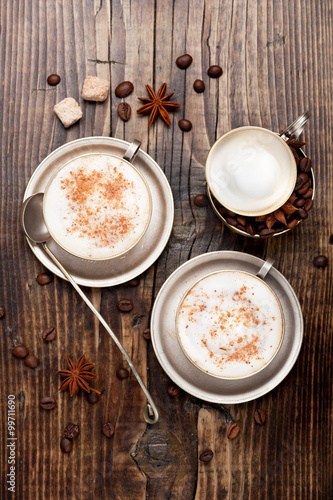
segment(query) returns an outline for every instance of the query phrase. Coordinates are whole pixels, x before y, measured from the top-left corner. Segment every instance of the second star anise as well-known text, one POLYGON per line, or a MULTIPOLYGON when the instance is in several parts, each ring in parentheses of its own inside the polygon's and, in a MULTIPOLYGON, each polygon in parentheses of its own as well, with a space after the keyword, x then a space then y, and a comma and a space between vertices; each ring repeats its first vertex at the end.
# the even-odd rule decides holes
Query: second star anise
POLYGON ((144 105, 137 110, 137 114, 150 114, 149 125, 151 126, 159 114, 167 125, 170 126, 171 122, 168 112, 181 107, 180 103, 176 103, 168 100, 169 98, 173 96, 174 92, 164 95, 166 90, 166 84, 164 82, 156 94, 152 87, 147 84, 146 88, 150 98, 143 98, 139 97, 139 99, 144 105))
POLYGON ((76 364, 67 356, 68 369, 57 371, 57 374, 64 378, 64 379, 59 388, 59 390, 69 390, 71 397, 82 389, 89 393, 93 391, 100 395, 100 392, 93 388, 89 386, 89 382, 94 379, 99 377, 91 371, 94 369, 95 363, 85 363, 85 357, 83 354, 78 360, 76 364))

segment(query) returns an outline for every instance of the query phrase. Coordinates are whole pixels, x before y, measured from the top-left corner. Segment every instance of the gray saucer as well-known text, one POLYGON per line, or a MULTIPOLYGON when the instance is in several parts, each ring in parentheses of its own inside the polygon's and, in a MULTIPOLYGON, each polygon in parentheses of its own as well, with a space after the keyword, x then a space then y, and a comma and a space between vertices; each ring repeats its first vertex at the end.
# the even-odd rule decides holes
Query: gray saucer
POLYGON ((208 375, 199 370, 187 359, 178 342, 175 331, 175 324, 176 312, 180 301, 188 289, 197 281, 207 274, 225 269, 240 270, 256 274, 264 263, 261 259, 248 254, 232 251, 220 251, 201 255, 192 259, 181 266, 167 279, 156 298, 152 313, 151 324, 152 343, 157 357, 164 370, 177 385, 190 394, 201 399, 217 403, 232 404, 241 403, 255 399, 265 394, 274 388, 285 378, 292 368, 300 352, 303 336, 303 318, 301 308, 294 291, 283 275, 274 268, 270 270, 265 280, 276 294, 282 306, 285 322, 285 334, 279 352, 268 366, 256 374, 241 380, 223 380, 208 375))
MULTIPOLYGON (((152 214, 148 229, 138 244, 125 255, 110 260, 96 261, 83 260, 68 253, 53 241, 48 244, 51 250, 66 269, 80 286, 101 287, 113 286, 127 281, 141 274, 155 262, 166 246, 172 230, 174 215, 174 206, 172 193, 168 181, 163 172, 154 160, 141 149, 132 163, 144 177, 150 189, 152 200, 152 214)), ((80 155, 91 153, 108 153, 122 157, 130 143, 119 139, 106 137, 89 137, 76 140, 66 144, 55 150, 42 161, 33 174, 29 182, 24 195, 24 200, 33 194, 44 191, 48 181, 55 171, 66 162, 80 155)), ((40 246, 32 243, 28 240, 29 245, 37 258, 51 271, 60 277, 65 279, 53 262, 40 246)))

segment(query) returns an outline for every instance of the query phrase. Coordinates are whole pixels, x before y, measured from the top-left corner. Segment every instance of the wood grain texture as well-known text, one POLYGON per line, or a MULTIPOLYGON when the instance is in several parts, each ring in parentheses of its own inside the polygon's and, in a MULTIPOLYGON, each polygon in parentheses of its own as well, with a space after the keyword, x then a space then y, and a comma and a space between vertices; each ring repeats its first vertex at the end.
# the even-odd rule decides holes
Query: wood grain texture
POLYGON ((1 499, 12 498, 7 489, 7 396, 14 393, 17 403, 16 498, 27 500, 62 499, 163 500, 170 499, 330 499, 333 493, 332 368, 332 285, 333 155, 332 151, 333 71, 333 0, 175 0, 166 3, 159 0, 3 0, 0 4, 0 151, 1 157, 0 240, 0 302, 8 311, 0 322, 1 426, 1 499), (169 180, 175 200, 175 221, 170 241, 155 265, 144 273, 137 288, 119 287, 85 290, 118 335, 156 401, 162 417, 156 426, 146 426, 141 415, 146 402, 133 376, 120 382, 115 371, 125 364, 120 353, 69 284, 57 278, 43 288, 34 279, 44 269, 31 252, 22 235, 17 218, 26 184, 38 164, 47 154, 66 142, 90 135, 108 135, 128 140, 139 139, 143 148, 158 162, 169 180), (240 250, 262 258, 270 256, 293 287, 301 303, 305 322, 304 344, 294 369, 276 389, 255 401, 237 405, 209 405, 183 392, 175 397, 168 396, 169 379, 160 366, 150 344, 141 335, 148 326, 153 302, 165 279, 180 265, 196 255, 215 250, 240 250), (193 204, 194 195, 205 191, 204 162, 215 139, 233 127, 252 124, 280 131, 307 108, 313 114, 304 134, 307 154, 313 159, 317 188, 315 206, 308 220, 287 235, 260 242, 236 235, 221 225, 210 207, 200 209, 193 204), (66 366, 66 355, 76 359, 82 354, 95 363, 99 378, 94 385, 103 391, 99 404, 90 406, 82 393, 70 400, 68 393, 58 393, 59 379, 55 371, 66 366), (138 96, 144 95, 146 82, 157 89, 164 81, 182 107, 172 115, 169 129, 160 120, 149 129, 148 118, 136 115, 138 96), (111 95, 105 103, 83 102, 80 91, 86 75, 96 75, 110 80, 111 95), (83 119, 66 131, 51 110, 56 102, 71 95, 82 105, 83 119), (135 91, 126 100, 132 107, 132 117, 125 125, 116 114, 120 100, 113 95, 116 85, 125 79, 134 82, 135 91), (62 454, 59 444, 65 425, 71 421, 80 424, 81 432, 70 455, 62 454), (36 370, 31 370, 10 354, 14 344, 25 343, 41 362, 36 370), (175 58, 188 51, 193 57, 193 63, 185 72, 176 67, 175 58), (58 407, 50 413, 38 407, 41 397, 55 395, 58 407), (313 268, 312 258, 320 253, 329 256, 330 264, 325 270, 313 268), (133 300, 134 310, 122 315, 115 306, 121 297, 133 300), (212 64, 220 64, 225 72, 219 80, 209 79, 205 71, 212 64), (55 326, 59 333, 52 343, 42 342, 41 333, 48 326, 55 326), (227 427, 234 421, 239 423, 242 431, 234 441, 227 440, 227 427), (115 424, 115 436, 109 440, 101 432, 101 425, 108 420, 115 424), (253 419, 256 407, 268 413, 265 426, 258 426, 253 419), (215 458, 206 465, 198 460, 201 451, 212 448, 215 458), (201 77, 207 85, 204 94, 196 94, 192 88, 193 81, 201 77), (182 134, 177 123, 180 118, 192 120, 193 130, 182 134), (45 80, 50 73, 58 73, 62 79, 58 87, 49 87, 45 80))

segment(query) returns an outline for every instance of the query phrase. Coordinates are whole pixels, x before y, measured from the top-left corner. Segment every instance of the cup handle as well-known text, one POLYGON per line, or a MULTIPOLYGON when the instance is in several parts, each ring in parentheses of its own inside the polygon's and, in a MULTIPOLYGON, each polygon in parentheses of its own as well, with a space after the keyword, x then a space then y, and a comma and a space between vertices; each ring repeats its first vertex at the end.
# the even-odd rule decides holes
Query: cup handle
POLYGON ((141 145, 141 142, 135 139, 129 146, 124 155, 123 154, 123 159, 124 159, 131 163, 133 161, 139 150, 141 145))
POLYGON ((271 258, 268 258, 257 273, 256 276, 264 280, 264 279, 272 267, 274 262, 275 261, 271 258))

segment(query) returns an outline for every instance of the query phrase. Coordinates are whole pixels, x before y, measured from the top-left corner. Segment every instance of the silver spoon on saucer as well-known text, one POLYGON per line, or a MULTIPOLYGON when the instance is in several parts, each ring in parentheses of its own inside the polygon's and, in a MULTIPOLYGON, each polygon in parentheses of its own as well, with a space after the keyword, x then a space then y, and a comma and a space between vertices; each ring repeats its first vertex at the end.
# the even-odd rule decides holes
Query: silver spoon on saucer
POLYGON ((47 242, 51 237, 45 224, 43 216, 43 193, 38 193, 25 200, 21 208, 20 215, 21 225, 26 236, 34 243, 41 244, 44 250, 72 285, 101 323, 108 332, 120 350, 128 363, 138 382, 146 397, 148 402, 144 410, 144 418, 147 423, 154 424, 158 421, 159 417, 158 411, 149 392, 143 382, 126 351, 114 333, 101 315, 86 296, 73 278, 66 270, 47 246, 47 242))

